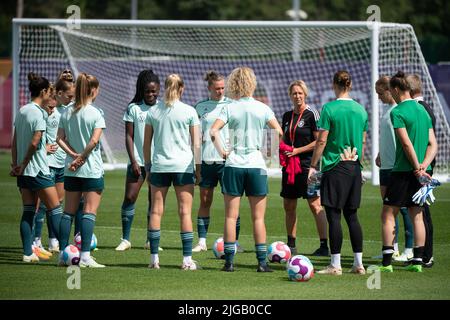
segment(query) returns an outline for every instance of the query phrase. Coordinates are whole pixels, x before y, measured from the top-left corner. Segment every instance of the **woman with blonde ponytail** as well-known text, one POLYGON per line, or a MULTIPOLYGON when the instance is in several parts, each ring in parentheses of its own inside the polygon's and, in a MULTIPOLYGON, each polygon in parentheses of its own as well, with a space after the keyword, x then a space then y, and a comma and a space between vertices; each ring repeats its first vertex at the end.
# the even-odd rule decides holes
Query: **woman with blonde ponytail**
POLYGON ((106 127, 103 112, 92 104, 99 92, 99 82, 94 76, 82 73, 77 77, 75 95, 75 103, 67 109, 60 119, 57 141, 60 146, 67 154, 64 180, 66 193, 64 213, 60 225, 60 248, 62 252, 67 245, 73 219, 77 211, 82 194, 84 198, 83 216, 81 220, 81 250, 80 267, 87 267, 100 268, 105 266, 96 262, 90 255, 90 246, 96 219, 97 210, 99 206, 104 185, 103 174, 103 165, 100 148, 100 138, 103 131, 106 127))
POLYGON ((165 201, 169 187, 173 184, 175 189, 178 203, 178 211, 181 227, 181 236, 183 251, 183 261, 181 266, 182 270, 197 270, 197 264, 192 259, 193 228, 191 215, 194 189, 194 158, 197 169, 200 167, 200 154, 199 121, 197 114, 194 108, 180 101, 184 88, 184 82, 178 74, 170 74, 165 81, 165 101, 160 102, 149 110, 147 115, 144 142, 144 151, 145 167, 151 186, 151 212, 148 227, 148 240, 150 244, 151 256, 149 268, 160 269, 158 251, 160 239, 160 231, 161 219, 164 213, 165 201))

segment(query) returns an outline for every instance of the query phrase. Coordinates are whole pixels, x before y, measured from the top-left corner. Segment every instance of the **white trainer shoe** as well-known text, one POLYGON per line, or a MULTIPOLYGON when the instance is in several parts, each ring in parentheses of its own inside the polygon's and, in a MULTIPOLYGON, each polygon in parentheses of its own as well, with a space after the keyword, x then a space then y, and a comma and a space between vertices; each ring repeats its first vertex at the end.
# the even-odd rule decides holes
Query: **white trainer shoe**
POLYGON ((412 252, 404 252, 398 256, 394 257, 393 258, 394 261, 399 262, 406 262, 412 259, 414 256, 412 252))
POLYGON ((131 249, 131 244, 128 240, 124 239, 121 239, 121 241, 119 245, 114 249, 117 251, 124 251, 130 249, 131 249))
MULTIPOLYGON (((393 254, 392 258, 395 260, 396 258, 400 256, 400 255, 399 251, 395 251, 393 254)), ((383 254, 376 256, 372 256, 372 259, 383 259, 383 254)))
POLYGON ((153 269, 160 269, 160 267, 159 262, 154 262, 156 263, 150 263, 148 267, 148 268, 153 269))
POLYGON ((49 238, 48 252, 49 251, 53 253, 59 253, 59 243, 57 239, 55 238, 49 238))
MULTIPOLYGON (((150 250, 150 242, 148 241, 147 240, 144 246, 145 251, 146 250, 150 250)), ((163 249, 164 248, 158 247, 158 251, 163 251, 163 249)))
POLYGON ((206 244, 204 244, 198 243, 192 250, 192 252, 196 252, 207 251, 207 247, 206 244))
POLYGON ((184 261, 181 267, 182 270, 197 270, 198 268, 196 261, 192 260, 190 261, 192 262, 186 263, 184 261))
POLYGON ((337 268, 331 265, 330 265, 323 269, 317 272, 317 274, 326 274, 339 276, 342 275, 342 270, 341 268, 337 268))
POLYGON ((106 266, 101 264, 100 264, 95 261, 92 257, 89 257, 89 259, 85 261, 81 260, 80 259, 79 266, 81 268, 87 268, 85 267, 94 268, 103 268, 106 266))
POLYGON ((35 263, 39 262, 39 260, 38 256, 34 253, 31 253, 33 254, 26 256, 27 255, 23 255, 23 262, 30 263, 35 263))

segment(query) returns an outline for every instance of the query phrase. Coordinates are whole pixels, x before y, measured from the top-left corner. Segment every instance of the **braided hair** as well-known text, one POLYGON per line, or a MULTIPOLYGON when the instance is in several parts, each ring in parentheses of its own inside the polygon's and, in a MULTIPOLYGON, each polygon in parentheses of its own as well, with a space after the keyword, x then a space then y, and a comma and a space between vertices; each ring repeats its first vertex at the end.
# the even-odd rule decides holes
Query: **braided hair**
POLYGON ((136 83, 136 90, 134 98, 131 100, 130 104, 135 103, 140 103, 144 98, 145 89, 148 84, 149 83, 153 82, 159 85, 160 85, 160 81, 158 75, 157 75, 150 69, 145 69, 147 70, 142 70, 139 74, 136 83))

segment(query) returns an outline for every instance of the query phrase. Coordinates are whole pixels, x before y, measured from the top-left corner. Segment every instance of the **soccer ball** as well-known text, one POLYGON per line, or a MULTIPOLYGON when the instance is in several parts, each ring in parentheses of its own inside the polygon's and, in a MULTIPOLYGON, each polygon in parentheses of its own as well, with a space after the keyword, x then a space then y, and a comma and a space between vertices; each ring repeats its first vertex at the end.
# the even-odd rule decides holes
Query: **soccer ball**
POLYGON ((289 259, 287 264, 287 268, 288 276, 290 280, 295 281, 302 282, 310 280, 314 275, 314 268, 310 260, 306 257, 302 255, 296 255, 289 259))
MULTIPOLYGON (((76 247, 80 250, 81 250, 81 235, 79 231, 75 236, 74 239, 74 243, 76 247)), ((91 240, 91 245, 90 250, 95 250, 97 247, 97 237, 93 233, 91 240)))
MULTIPOLYGON (((224 242, 223 237, 219 237, 214 243, 213 248, 213 252, 216 258, 219 259, 223 259, 225 258, 224 247, 224 242)), ((234 254, 236 254, 237 250, 237 246, 235 243, 235 247, 234 254)))
POLYGON ((291 256, 291 252, 290 249, 284 242, 280 241, 276 241, 269 246, 268 250, 268 254, 267 256, 269 261, 275 263, 284 263, 288 261, 291 256))
POLYGON ((72 245, 68 245, 63 251, 63 255, 62 258, 64 262, 64 264, 69 266, 72 265, 78 265, 80 260, 80 254, 79 250, 76 246, 72 245))

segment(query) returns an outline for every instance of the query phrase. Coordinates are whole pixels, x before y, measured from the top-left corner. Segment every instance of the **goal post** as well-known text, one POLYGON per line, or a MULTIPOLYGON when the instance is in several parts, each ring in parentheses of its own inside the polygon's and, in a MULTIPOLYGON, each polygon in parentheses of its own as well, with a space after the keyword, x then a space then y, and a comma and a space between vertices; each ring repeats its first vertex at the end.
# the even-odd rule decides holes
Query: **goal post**
POLYGON ((122 116, 127 105, 134 95, 135 82, 140 70, 151 68, 163 80, 169 73, 179 73, 184 79, 186 88, 182 101, 192 105, 208 96, 202 76, 207 70, 214 69, 225 75, 238 66, 247 65, 254 69, 259 84, 255 96, 270 105, 280 121, 284 112, 292 108, 286 89, 292 80, 304 79, 310 91, 306 102, 320 111, 323 104, 335 98, 331 86, 333 74, 340 69, 347 69, 353 77, 353 89, 350 95, 365 107, 369 115, 369 126, 363 164, 366 171, 370 170, 373 184, 378 184, 378 169, 374 163, 378 150, 380 106, 374 86, 379 75, 393 75, 399 70, 409 73, 417 73, 422 78, 425 99, 432 107, 437 120, 436 133, 439 146, 436 171, 448 179, 450 156, 450 130, 412 26, 405 24, 370 22, 256 21, 179 21, 157 20, 152 21, 136 20, 80 20, 79 28, 75 28, 63 19, 13 19, 13 114, 28 100, 26 74, 32 70, 53 81, 60 70, 69 66, 75 73, 86 72, 94 75, 100 80, 100 93, 95 104, 104 110, 107 127, 103 136, 102 146, 108 162, 116 166, 127 162, 122 116))

